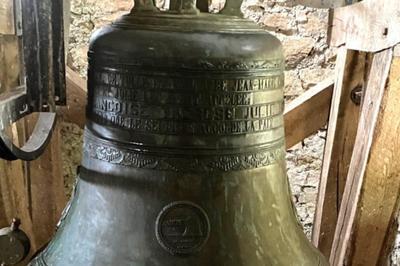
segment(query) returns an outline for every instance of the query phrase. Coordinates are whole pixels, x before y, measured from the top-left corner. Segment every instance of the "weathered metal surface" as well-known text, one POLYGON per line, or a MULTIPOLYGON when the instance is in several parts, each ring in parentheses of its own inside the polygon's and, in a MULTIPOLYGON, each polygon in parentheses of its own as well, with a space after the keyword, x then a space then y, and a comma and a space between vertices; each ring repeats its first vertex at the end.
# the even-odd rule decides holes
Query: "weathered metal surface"
MULTIPOLYGON (((286 176, 283 118, 284 61, 280 42, 251 22, 237 17, 202 13, 182 12, 179 8, 168 13, 143 11, 137 11, 96 32, 92 38, 89 54, 88 102, 83 160, 75 193, 61 220, 56 237, 31 265, 124 265, 203 266, 328 265, 326 260, 308 241, 296 219, 286 176)), ((192 4, 183 7, 189 12, 196 5, 192 4)))
MULTIPOLYGON (((26 77, 19 88, 7 88, 7 92, 0 95, 0 158, 11 160, 21 159, 26 160, 32 160, 41 155, 50 138, 55 122, 55 104, 65 104, 65 67, 63 35, 63 0, 47 0, 43 1, 35 0, 21 0, 21 10, 15 10, 16 15, 21 13, 22 23, 22 45, 24 70, 19 75, 26 77), (6 132, 8 127, 14 122, 32 112, 40 112, 39 120, 32 135, 24 146, 20 148, 13 144, 12 139, 6 132)), ((21 21, 17 20, 17 27, 21 27, 21 21)))
POLYGON ((6 228, 0 229, 0 265, 14 265, 24 260, 28 254, 30 249, 30 242, 27 236, 23 231, 19 229, 20 224, 20 220, 14 219, 12 222, 11 226, 6 228))
POLYGON ((37 112, 49 109, 45 106, 50 106, 56 103, 65 104, 65 73, 63 17, 63 0, 22 0, 23 41, 24 61, 28 103, 33 110, 37 112))

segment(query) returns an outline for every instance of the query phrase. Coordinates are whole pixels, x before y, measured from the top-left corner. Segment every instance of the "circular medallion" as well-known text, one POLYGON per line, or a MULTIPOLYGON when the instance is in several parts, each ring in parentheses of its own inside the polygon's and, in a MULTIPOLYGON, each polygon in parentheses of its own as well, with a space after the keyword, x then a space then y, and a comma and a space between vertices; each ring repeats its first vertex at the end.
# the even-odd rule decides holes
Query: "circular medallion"
POLYGON ((199 206, 191 202, 185 201, 181 201, 177 202, 174 202, 164 207, 158 216, 156 223, 156 236, 159 243, 166 250, 173 255, 190 255, 199 252, 207 241, 210 233, 210 223, 206 212, 199 206))

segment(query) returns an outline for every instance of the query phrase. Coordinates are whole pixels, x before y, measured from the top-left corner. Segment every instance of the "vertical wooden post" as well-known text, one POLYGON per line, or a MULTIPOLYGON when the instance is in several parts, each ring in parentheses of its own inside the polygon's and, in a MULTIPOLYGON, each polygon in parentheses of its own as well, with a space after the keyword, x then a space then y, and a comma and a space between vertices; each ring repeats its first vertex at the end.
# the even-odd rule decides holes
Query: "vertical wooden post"
POLYGON ((335 230, 340 204, 353 151, 360 111, 360 106, 353 102, 351 98, 352 91, 357 88, 363 88, 364 84, 364 77, 366 62, 366 53, 348 50, 344 47, 339 49, 337 60, 336 73, 336 79, 330 115, 321 176, 312 238, 314 245, 318 247, 325 256, 329 257, 335 230))
POLYGON ((393 116, 398 105, 399 88, 391 85, 385 93, 386 84, 392 60, 392 49, 388 49, 374 55, 362 110, 350 167, 348 172, 346 188, 344 192, 333 242, 330 260, 331 264, 336 266, 349 265, 376 265, 380 259, 381 248, 384 242, 386 232, 391 221, 398 198, 400 183, 400 169, 397 159, 400 154, 395 144, 399 142, 400 123, 393 116))
POLYGON ((1 0, 0 3, 0 34, 7 35, 14 35, 15 33, 15 29, 14 8, 14 0, 1 0))
POLYGON ((0 93, 5 92, 9 88, 17 86, 19 82, 20 74, 20 65, 19 46, 18 37, 10 35, 3 35, 2 36, 0 32, 0 93))

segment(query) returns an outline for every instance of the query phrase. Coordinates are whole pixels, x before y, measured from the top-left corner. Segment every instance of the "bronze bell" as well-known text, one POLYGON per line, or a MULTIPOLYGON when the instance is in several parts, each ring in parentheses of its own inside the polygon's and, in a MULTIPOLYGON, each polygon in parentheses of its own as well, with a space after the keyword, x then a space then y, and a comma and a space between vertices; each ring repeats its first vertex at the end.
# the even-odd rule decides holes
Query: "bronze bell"
POLYGON ((171 10, 163 12, 157 10, 150 0, 136 1, 132 12, 93 34, 89 52, 87 121, 84 144, 84 156, 74 196, 66 210, 54 239, 42 253, 33 261, 31 265, 100 266, 104 265, 167 266, 211 266, 328 265, 327 261, 308 241, 296 219, 286 174, 283 117, 284 58, 279 40, 258 27, 253 23, 237 16, 241 2, 229 1, 222 14, 201 13, 196 8, 195 0, 171 2, 171 10))

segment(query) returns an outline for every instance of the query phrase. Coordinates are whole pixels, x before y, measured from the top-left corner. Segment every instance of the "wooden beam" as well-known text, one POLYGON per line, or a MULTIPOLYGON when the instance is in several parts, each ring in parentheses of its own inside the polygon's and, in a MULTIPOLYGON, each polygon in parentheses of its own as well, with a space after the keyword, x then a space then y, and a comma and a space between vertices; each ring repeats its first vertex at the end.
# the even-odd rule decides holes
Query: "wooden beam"
MULTIPOLYGON (((393 54, 392 49, 388 49, 374 55, 370 75, 368 81, 353 153, 347 178, 347 182, 341 205, 330 258, 331 264, 335 266, 350 265, 377 265, 384 236, 381 231, 382 227, 388 228, 379 224, 388 222, 391 218, 393 206, 388 206, 392 202, 391 195, 384 195, 391 190, 392 179, 398 179, 398 172, 392 172, 392 166, 400 155, 397 148, 387 140, 397 140, 399 127, 395 128, 388 124, 383 128, 383 119, 390 119, 382 115, 388 114, 385 106, 381 107, 393 54), (363 240, 369 243, 362 243, 358 240, 363 240), (390 211, 390 217, 386 217, 390 211), (364 264, 359 262, 364 260, 364 264)), ((398 102, 391 102, 391 108, 398 108, 398 102)), ((397 202, 397 193, 394 201, 397 202)), ((389 121, 394 122, 394 117, 389 121)), ((386 101, 390 100, 385 96, 386 101)))
POLYGON ((14 7, 14 0, 1 0, 0 3, 0 34, 7 35, 14 35, 15 33, 15 28, 14 7))
POLYGON ((285 126, 286 142, 287 148, 289 148, 300 142, 309 136, 316 132, 327 124, 333 88, 333 79, 326 79, 301 95, 287 105, 284 112, 285 126))
MULTIPOLYGON (((32 235, 32 223, 29 211, 28 201, 26 200, 28 192, 26 189, 27 185, 26 175, 26 163, 19 161, 15 161, 11 162, 3 160, 0 160, 0 172, 2 173, 0 177, 0 228, 8 226, 13 218, 17 217, 21 219, 22 223, 21 227, 28 235, 32 235)), ((12 130, 13 136, 13 140, 16 145, 20 145, 24 142, 25 136, 23 129, 23 123, 18 123, 13 125, 12 130)))
MULTIPOLYGON (((20 218, 22 223, 21 227, 27 234, 31 243, 31 251, 24 265, 29 262, 29 258, 34 254, 50 240, 54 233, 62 211, 67 202, 64 190, 64 184, 61 163, 60 127, 58 125, 54 130, 51 142, 42 156, 37 160, 30 162, 24 162, 19 160, 11 162, 0 160, 0 171, 2 174, 0 180, 0 228, 8 226, 12 218, 16 217, 20 218)), ((29 136, 31 130, 36 122, 37 115, 33 114, 26 118, 21 120, 13 126, 14 130, 14 142, 21 147, 25 140, 25 136, 29 136)))
MULTIPOLYGON (((20 161, 8 162, 0 159, 0 227, 9 226, 11 220, 15 217, 20 218, 22 223, 21 227, 29 236, 31 243, 31 254, 33 254, 40 248, 47 243, 54 233, 56 226, 66 202, 61 164, 60 141, 59 127, 55 128, 52 139, 44 154, 37 160, 29 163, 20 161)), ((10 90, 19 85, 21 71, 20 48, 20 41, 17 36, 9 35, 0 35, 0 93, 10 90)), ((15 144, 22 147, 36 122, 35 114, 19 121, 11 126, 11 134, 15 144)), ((0 3, 3 4, 9 0, 5 0, 0 3)), ((24 263, 20 265, 26 265, 29 259, 24 263)), ((0 19, 2 24, 7 22, 0 19)))
POLYGON ((348 6, 335 9, 332 22, 332 33, 330 45, 338 47, 344 45, 349 49, 370 52, 375 52, 392 47, 400 42, 400 36, 399 32, 400 24, 400 17, 398 13, 400 9, 400 1, 396 0, 385 0, 381 1, 371 0, 364 0, 361 2, 348 6))
MULTIPOLYGON (((33 233, 30 237, 33 252, 35 252, 44 246, 52 237, 55 231, 58 222, 61 216, 62 211, 65 207, 67 202, 64 186, 64 181, 62 165, 60 127, 59 122, 53 132, 51 141, 42 156, 38 159, 27 163, 27 171, 26 176, 27 184, 24 188, 29 192, 27 196, 28 206, 32 222, 32 229, 33 233)), ((31 115, 25 119, 26 127, 30 133, 35 125, 37 116, 31 115)))
POLYGON ((21 69, 20 62, 19 44, 19 40, 17 36, 7 35, 0 35, 0 93, 4 92, 17 86, 18 86, 19 82, 21 69))
POLYGON ((400 97, 400 57, 395 57, 392 64, 389 79, 389 83, 385 91, 376 125, 374 132, 373 143, 371 146, 361 188, 358 202, 356 202, 357 210, 354 221, 351 244, 345 258, 349 265, 386 265, 388 261, 389 255, 394 243, 394 238, 397 233, 396 221, 399 213, 400 169, 400 163, 398 159, 400 155, 400 121, 398 117, 400 97))
POLYGON ((67 106, 61 108, 60 113, 62 117, 63 121, 76 124, 83 128, 84 128, 86 119, 85 112, 86 105, 87 99, 86 80, 79 76, 80 75, 71 69, 72 68, 67 67, 66 70, 67 95, 67 106))
POLYGON ((330 114, 321 175, 315 216, 312 235, 313 244, 318 247, 325 256, 329 257, 335 230, 339 209, 354 146, 360 112, 360 105, 355 104, 351 98, 352 91, 357 88, 363 88, 366 64, 366 53, 348 50, 344 47, 339 49, 336 65, 336 79, 330 114))

